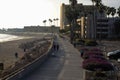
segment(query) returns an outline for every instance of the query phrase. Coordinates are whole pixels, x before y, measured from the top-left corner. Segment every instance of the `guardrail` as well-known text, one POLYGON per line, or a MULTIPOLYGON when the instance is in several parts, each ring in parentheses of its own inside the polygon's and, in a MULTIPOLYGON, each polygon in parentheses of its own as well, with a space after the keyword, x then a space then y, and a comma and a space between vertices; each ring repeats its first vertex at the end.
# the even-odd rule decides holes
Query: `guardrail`
POLYGON ((47 52, 36 59, 30 63, 26 65, 18 70, 14 72, 13 72, 10 74, 1 79, 0 80, 19 80, 23 78, 28 74, 33 71, 41 65, 39 64, 41 64, 50 56, 53 51, 53 41, 52 39, 51 44, 47 52))

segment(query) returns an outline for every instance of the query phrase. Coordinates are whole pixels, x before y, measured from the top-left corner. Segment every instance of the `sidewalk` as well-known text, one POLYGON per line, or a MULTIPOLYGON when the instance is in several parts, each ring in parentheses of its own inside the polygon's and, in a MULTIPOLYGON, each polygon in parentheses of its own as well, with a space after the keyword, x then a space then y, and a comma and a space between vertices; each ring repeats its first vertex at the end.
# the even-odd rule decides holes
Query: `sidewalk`
POLYGON ((68 41, 60 39, 61 42, 59 43, 62 43, 64 49, 65 55, 65 60, 63 68, 58 78, 58 80, 83 80, 83 70, 81 66, 82 60, 80 57, 80 55, 79 51, 75 48, 74 49, 73 45, 68 42, 68 41))
POLYGON ((52 57, 52 56, 45 61, 40 67, 41 68, 37 69, 32 73, 30 75, 26 76, 26 78, 20 80, 83 80, 83 70, 81 66, 82 60, 80 57, 80 54, 78 50, 77 52, 77 48, 76 50, 67 40, 64 40, 58 37, 57 40, 59 43, 60 47, 59 51, 54 54, 57 56, 52 57))

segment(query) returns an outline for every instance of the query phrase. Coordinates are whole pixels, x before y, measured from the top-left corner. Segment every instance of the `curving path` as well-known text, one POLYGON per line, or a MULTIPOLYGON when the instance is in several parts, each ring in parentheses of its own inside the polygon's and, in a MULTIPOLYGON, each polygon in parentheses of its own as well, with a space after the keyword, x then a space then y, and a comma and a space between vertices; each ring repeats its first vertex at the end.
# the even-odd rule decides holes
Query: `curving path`
POLYGON ((80 55, 79 51, 76 50, 78 49, 76 49, 65 39, 61 39, 61 38, 57 36, 57 39, 56 39, 60 45, 60 49, 56 52, 55 51, 55 56, 52 56, 47 59, 40 67, 33 72, 28 75, 29 76, 23 77, 25 78, 20 80, 83 80, 83 72, 84 72, 82 68, 81 67, 82 58, 81 60, 80 55))

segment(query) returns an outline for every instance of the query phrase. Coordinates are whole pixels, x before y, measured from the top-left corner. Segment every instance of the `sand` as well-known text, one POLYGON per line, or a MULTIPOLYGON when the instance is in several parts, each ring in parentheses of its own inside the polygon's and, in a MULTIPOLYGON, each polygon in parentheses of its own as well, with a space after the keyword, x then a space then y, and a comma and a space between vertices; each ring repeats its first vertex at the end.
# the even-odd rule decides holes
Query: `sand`
POLYGON ((15 62, 16 61, 20 59, 24 54, 24 51, 20 48, 19 47, 20 44, 23 43, 30 41, 32 41, 36 39, 37 38, 41 38, 45 35, 38 34, 40 35, 37 34, 36 36, 35 34, 31 36, 32 35, 28 35, 28 36, 25 34, 25 36, 30 37, 31 38, 27 38, 18 40, 11 41, 0 43, 0 62, 4 63, 4 69, 5 69, 11 65, 13 65, 15 62), (14 54, 16 53, 14 52, 17 52, 19 57, 20 58, 16 58, 14 54))

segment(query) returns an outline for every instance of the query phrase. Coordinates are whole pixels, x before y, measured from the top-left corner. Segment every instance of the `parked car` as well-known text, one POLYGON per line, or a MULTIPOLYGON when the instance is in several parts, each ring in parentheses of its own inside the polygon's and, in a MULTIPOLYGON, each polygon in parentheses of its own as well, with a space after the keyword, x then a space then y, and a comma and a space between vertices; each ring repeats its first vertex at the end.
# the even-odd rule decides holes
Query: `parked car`
POLYGON ((108 52, 107 55, 109 58, 109 59, 113 59, 118 60, 120 57, 120 50, 114 50, 116 51, 108 52))

